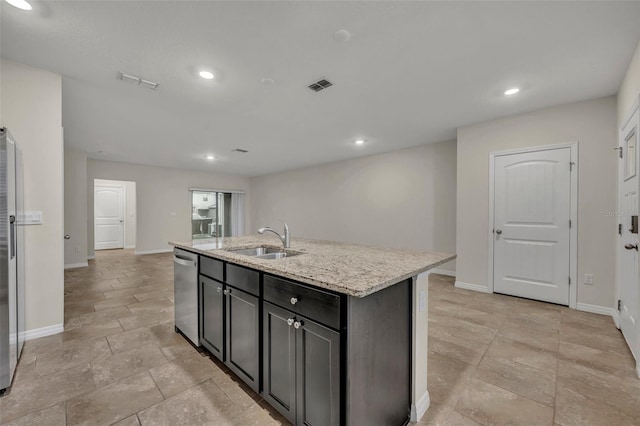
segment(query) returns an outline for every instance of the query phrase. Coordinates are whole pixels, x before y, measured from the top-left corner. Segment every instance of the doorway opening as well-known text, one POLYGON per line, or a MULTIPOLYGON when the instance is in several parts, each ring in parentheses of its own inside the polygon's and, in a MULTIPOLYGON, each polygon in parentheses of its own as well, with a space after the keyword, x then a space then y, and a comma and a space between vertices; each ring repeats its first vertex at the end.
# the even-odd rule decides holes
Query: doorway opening
POLYGON ((225 192, 213 190, 201 189, 191 189, 192 194, 191 201, 191 208, 192 212, 191 223, 191 232, 193 240, 209 238, 225 237, 243 235, 244 221, 244 194, 236 192, 225 192))
POLYGON ((108 180, 102 179, 94 179, 94 250, 127 249, 134 249, 136 245, 137 220, 136 215, 136 183, 131 181, 108 180))
POLYGON ((489 229, 489 291, 569 306, 575 309, 577 305, 577 171, 578 147, 575 143, 490 153, 489 229))

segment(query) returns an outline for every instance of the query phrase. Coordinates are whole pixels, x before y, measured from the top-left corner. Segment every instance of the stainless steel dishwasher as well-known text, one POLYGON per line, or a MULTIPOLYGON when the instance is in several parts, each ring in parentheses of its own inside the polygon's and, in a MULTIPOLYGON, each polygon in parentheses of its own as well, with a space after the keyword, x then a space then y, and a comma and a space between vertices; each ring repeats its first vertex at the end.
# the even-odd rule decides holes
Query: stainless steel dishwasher
POLYGON ((196 346, 200 346, 199 339, 198 293, 198 255, 176 248, 174 250, 174 288, 175 310, 175 330, 180 332, 196 346))

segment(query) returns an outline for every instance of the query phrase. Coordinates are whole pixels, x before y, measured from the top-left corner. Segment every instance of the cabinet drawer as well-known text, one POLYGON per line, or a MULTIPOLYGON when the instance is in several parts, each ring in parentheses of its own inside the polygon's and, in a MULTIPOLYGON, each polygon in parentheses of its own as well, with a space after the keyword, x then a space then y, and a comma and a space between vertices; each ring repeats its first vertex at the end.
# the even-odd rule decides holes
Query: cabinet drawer
POLYGON ((340 297, 330 293, 315 289, 277 277, 264 274, 264 299, 294 312, 312 319, 336 329, 340 329, 340 297), (295 303, 292 303, 292 298, 295 298, 295 303))
POLYGON ((224 275, 224 264, 222 261, 203 256, 200 256, 200 273, 216 280, 223 281, 224 275))
POLYGON ((259 297, 259 272, 254 270, 231 264, 227 264, 227 270, 226 283, 259 297))

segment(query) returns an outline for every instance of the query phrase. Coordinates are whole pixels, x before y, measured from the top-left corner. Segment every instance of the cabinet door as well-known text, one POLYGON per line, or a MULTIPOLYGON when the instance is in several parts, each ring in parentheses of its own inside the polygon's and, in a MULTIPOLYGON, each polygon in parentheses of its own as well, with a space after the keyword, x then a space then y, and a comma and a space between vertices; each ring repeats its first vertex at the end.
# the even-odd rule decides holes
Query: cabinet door
POLYGON ((263 306, 263 382, 264 386, 263 395, 264 399, 290 421, 295 424, 295 397, 296 393, 295 372, 295 330, 293 326, 294 314, 264 301, 263 306))
POLYGON ((296 424, 315 426, 340 425, 340 334, 307 319, 298 320, 294 325, 296 329, 296 381, 297 387, 296 424))
POLYGON ((224 362, 224 305, 223 284, 214 280, 205 277, 201 275, 200 280, 202 300, 201 310, 202 314, 201 322, 202 338, 201 344, 220 360, 224 362))
POLYGON ((237 289, 227 286, 224 291, 227 297, 226 312, 226 365, 253 389, 259 392, 259 298, 237 289))

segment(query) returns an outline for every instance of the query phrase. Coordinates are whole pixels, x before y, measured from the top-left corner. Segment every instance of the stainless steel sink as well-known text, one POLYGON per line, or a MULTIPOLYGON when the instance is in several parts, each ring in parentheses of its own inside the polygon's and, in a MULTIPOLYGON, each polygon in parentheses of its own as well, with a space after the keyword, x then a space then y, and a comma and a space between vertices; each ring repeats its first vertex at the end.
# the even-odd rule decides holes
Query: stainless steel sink
POLYGON ((263 255, 280 253, 283 251, 279 249, 260 247, 252 247, 254 248, 238 249, 232 249, 226 250, 232 253, 237 254, 248 256, 263 256, 263 255))
POLYGON ((252 247, 254 248, 236 249, 231 249, 225 250, 231 253, 243 255, 253 257, 260 259, 281 259, 297 255, 298 253, 289 251, 285 251, 282 249, 262 247, 252 247))

